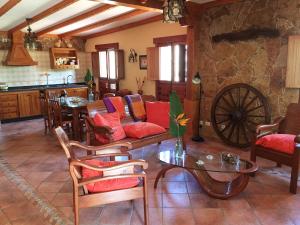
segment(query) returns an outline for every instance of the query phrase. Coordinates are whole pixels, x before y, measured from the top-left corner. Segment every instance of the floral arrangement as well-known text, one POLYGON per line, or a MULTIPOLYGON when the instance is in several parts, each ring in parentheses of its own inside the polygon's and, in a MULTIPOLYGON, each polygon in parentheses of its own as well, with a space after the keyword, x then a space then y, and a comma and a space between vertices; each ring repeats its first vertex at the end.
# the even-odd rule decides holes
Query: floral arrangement
POLYGON ((146 77, 143 77, 142 80, 140 76, 139 78, 137 77, 136 76, 136 81, 138 93, 142 93, 144 91, 142 90, 146 79, 146 77))

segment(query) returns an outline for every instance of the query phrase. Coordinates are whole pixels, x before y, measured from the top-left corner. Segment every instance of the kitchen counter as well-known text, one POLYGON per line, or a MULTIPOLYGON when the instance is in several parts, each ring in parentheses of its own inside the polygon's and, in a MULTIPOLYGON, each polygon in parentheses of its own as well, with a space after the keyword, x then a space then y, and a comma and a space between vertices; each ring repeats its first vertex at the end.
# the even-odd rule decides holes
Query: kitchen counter
POLYGON ((75 88, 86 87, 88 86, 84 83, 74 83, 70 84, 61 84, 43 85, 39 85, 27 86, 23 86, 9 87, 8 90, 0 90, 0 93, 5 92, 15 92, 36 90, 40 90, 41 91, 49 89, 56 89, 71 88, 75 88))

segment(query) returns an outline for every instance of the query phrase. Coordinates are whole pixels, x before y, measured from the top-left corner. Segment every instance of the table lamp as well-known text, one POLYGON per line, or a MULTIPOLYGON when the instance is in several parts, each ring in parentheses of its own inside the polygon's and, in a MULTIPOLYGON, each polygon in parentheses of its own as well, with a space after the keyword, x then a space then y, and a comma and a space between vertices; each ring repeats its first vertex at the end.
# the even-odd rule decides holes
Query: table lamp
MULTIPOLYGON (((192 80, 192 83, 195 85, 200 85, 200 95, 198 109, 199 120, 198 121, 198 126, 200 126, 199 125, 201 110, 201 105, 202 91, 201 78, 199 73, 198 71, 192 80)), ((196 135, 192 137, 192 140, 196 142, 203 142, 204 140, 204 138, 200 136, 199 131, 199 127, 198 128, 197 130, 197 134, 196 135)))

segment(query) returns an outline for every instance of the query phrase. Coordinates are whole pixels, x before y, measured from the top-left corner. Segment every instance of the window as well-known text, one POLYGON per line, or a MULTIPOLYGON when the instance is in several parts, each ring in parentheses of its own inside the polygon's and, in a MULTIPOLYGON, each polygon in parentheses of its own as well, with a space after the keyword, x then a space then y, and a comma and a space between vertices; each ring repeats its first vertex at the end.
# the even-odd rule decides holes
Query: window
POLYGON ((162 81, 185 82, 186 78, 186 66, 187 62, 186 51, 186 46, 182 44, 173 44, 175 45, 171 45, 163 46, 159 47, 159 79, 162 81))
POLYGON ((100 78, 115 79, 116 79, 116 57, 115 50, 111 49, 109 50, 99 51, 99 60, 100 74, 100 78))

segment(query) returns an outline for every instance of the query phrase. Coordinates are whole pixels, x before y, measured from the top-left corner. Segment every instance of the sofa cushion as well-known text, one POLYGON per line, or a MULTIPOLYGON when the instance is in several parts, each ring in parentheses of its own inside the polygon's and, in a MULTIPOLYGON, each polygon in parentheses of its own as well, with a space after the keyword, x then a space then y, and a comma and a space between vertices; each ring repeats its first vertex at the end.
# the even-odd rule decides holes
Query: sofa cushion
MULTIPOLYGON (((139 182, 138 178, 114 178, 116 179, 111 179, 94 183, 88 184, 86 186, 89 192, 95 193, 98 192, 103 192, 117 190, 131 188, 136 186, 140 183, 139 182)), ((82 174, 83 178, 90 178, 98 176, 102 177, 106 175, 101 172, 102 171, 97 171, 83 167, 82 170, 82 174)), ((117 165, 119 162, 114 161, 102 162, 104 161, 94 160, 87 160, 86 163, 92 165, 102 167, 117 165)))
POLYGON ((134 121, 145 121, 146 119, 146 113, 143 100, 139 94, 134 94, 136 95, 129 95, 125 96, 125 99, 127 103, 129 110, 130 114, 134 121))
POLYGON ((108 112, 110 113, 115 112, 117 111, 119 114, 121 120, 125 118, 126 117, 125 106, 122 97, 116 96, 118 97, 107 97, 103 99, 103 101, 106 107, 108 112))
POLYGON ((168 102, 161 102, 157 101, 159 102, 146 102, 146 108, 147 122, 153 123, 163 127, 167 129, 169 128, 169 119, 170 107, 170 103, 168 102))
MULTIPOLYGON (((117 141, 122 139, 126 137, 126 135, 121 124, 119 114, 118 112, 113 112, 115 113, 110 113, 102 114, 96 113, 93 119, 96 126, 106 126, 112 128, 114 132, 112 135, 112 137, 113 141, 117 141)), ((110 140, 106 136, 99 134, 96 133, 95 136, 98 141, 103 144, 106 144, 110 142, 110 140)))
POLYGON ((295 145, 294 138, 295 140, 295 135, 285 134, 270 134, 272 135, 267 135, 262 137, 256 141, 256 145, 271 149, 275 151, 281 152, 289 154, 293 154, 295 149, 295 145))
POLYGON ((137 122, 129 124, 123 126, 123 128, 125 132, 127 137, 134 138, 138 138, 138 139, 154 135, 159 134, 166 132, 166 129, 158 125, 152 123, 146 122, 137 122))

